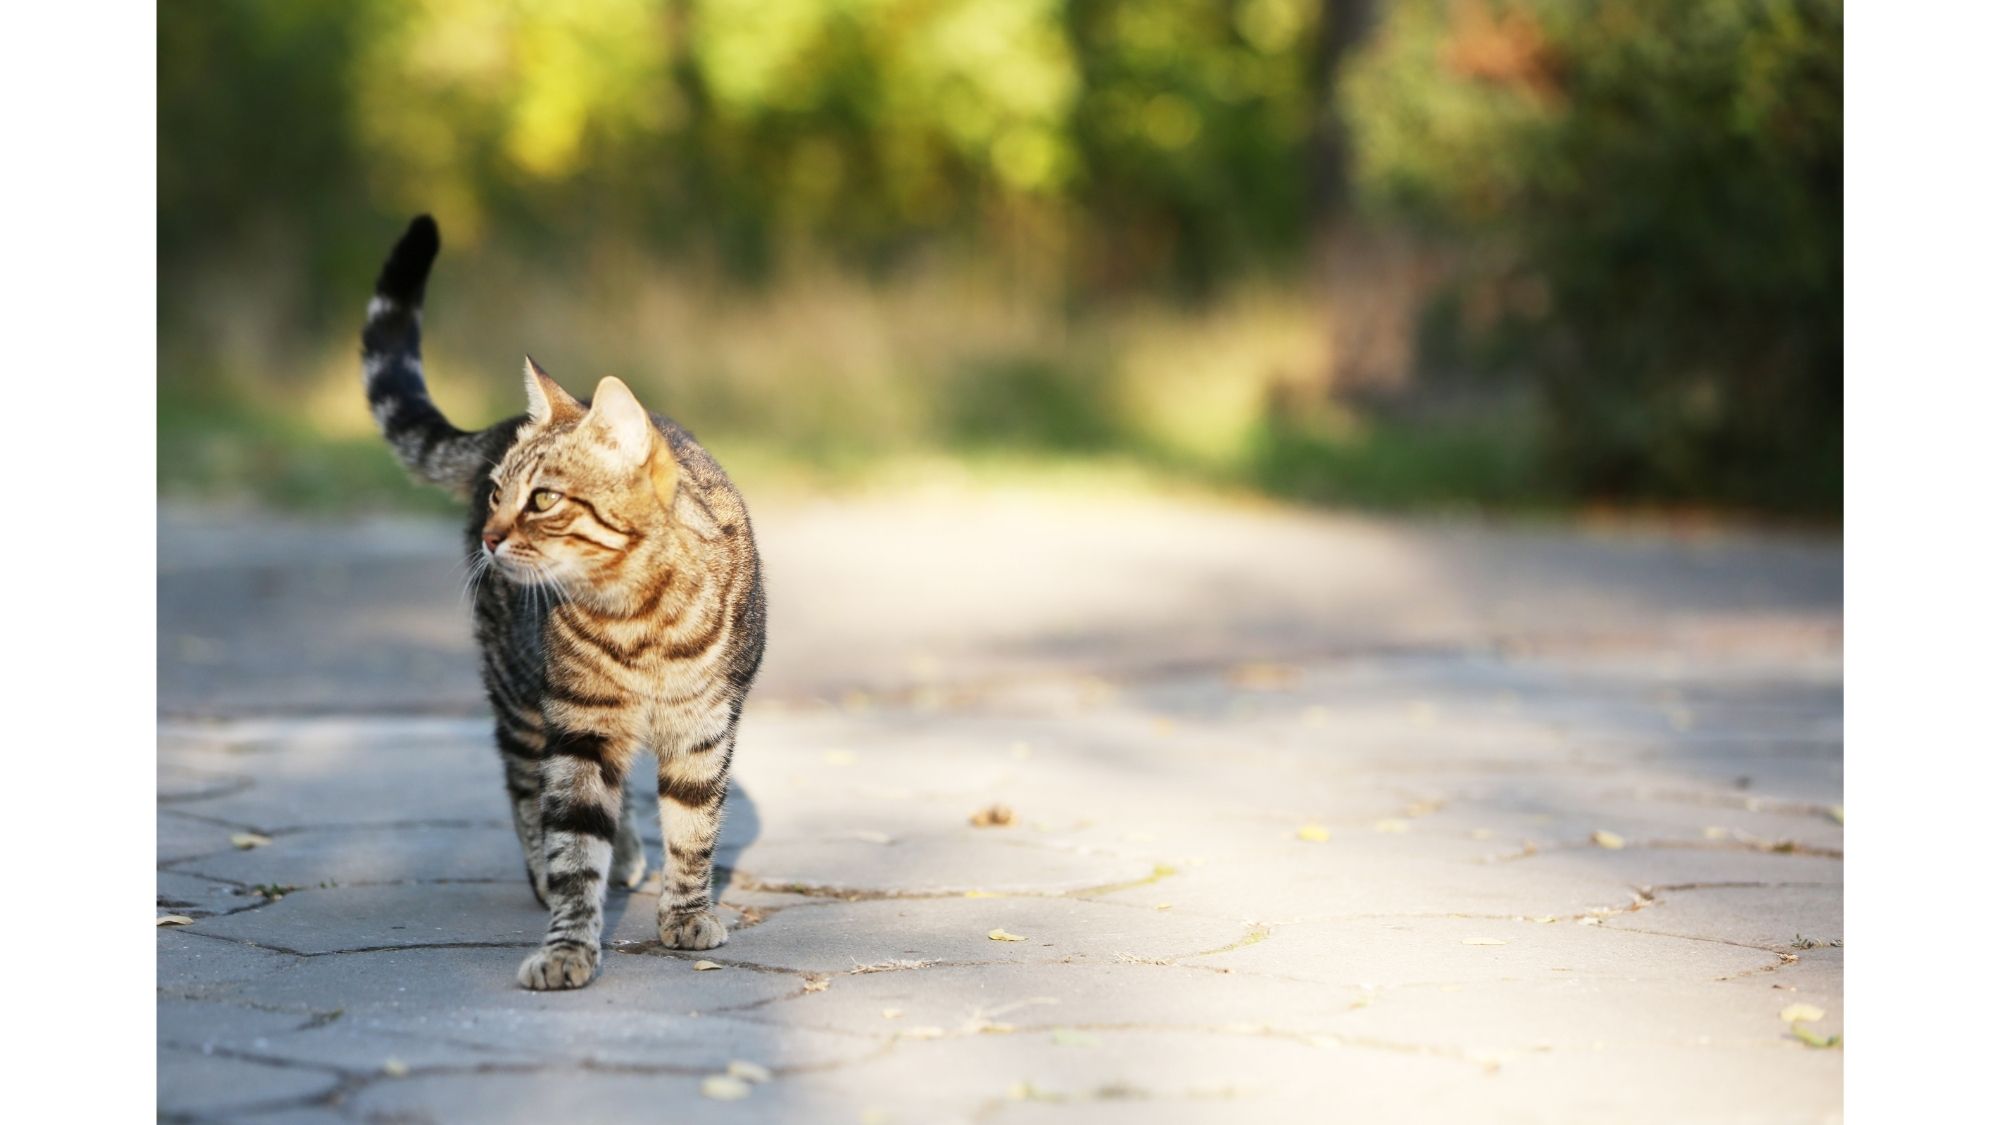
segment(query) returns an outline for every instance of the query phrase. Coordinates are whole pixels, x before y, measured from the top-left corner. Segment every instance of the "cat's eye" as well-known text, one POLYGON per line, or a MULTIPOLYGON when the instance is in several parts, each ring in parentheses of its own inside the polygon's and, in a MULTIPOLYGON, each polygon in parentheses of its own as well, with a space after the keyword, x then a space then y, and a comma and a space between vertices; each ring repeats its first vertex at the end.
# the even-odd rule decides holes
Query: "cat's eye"
POLYGON ((546 489, 537 489, 530 496, 530 506, 536 511, 547 511, 561 498, 560 494, 552 490, 546 489))

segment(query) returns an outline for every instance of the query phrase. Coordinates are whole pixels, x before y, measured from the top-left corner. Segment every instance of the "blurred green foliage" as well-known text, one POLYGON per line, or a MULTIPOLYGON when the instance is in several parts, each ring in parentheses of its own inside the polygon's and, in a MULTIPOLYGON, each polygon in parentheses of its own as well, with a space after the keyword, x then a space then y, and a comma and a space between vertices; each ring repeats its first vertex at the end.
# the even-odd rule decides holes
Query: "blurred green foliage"
POLYGON ((349 371, 354 321, 380 254, 411 212, 440 216, 452 280, 433 294, 441 400, 467 422, 513 408, 506 371, 529 345, 580 377, 616 370, 698 430, 827 467, 908 450, 1136 459, 1174 473, 1345 503, 1523 505, 1603 495, 1831 512, 1839 496, 1840 4, 1829 0, 257 0, 166 0, 159 13, 162 476, 168 487, 207 493, 235 474, 268 499, 315 504, 382 494, 380 473, 361 465, 368 421, 349 371), (1337 380, 1341 292, 1317 268, 1355 225, 1445 250, 1404 330, 1417 338, 1404 393, 1469 374, 1509 406, 1458 420, 1356 411, 1337 380))
POLYGON ((1841 320, 1841 6, 1838 0, 1520 0, 1498 5, 1413 0, 1393 6, 1371 47, 1348 72, 1341 92, 1355 130, 1358 184, 1372 206, 1456 241, 1463 258, 1430 310, 1420 365, 1529 373, 1541 390, 1547 454, 1556 477, 1603 493, 1833 512, 1840 506, 1842 389, 1841 320))

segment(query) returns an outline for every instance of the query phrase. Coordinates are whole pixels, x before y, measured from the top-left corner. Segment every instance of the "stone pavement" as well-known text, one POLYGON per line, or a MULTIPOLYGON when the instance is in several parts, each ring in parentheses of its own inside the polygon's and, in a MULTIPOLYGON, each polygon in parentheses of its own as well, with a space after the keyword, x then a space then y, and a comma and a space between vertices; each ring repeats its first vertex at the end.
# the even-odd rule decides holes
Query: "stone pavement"
POLYGON ((1127 1120, 1822 1121, 1840 1118, 1842 1053, 1809 1044, 1842 1031, 1840 545, 1801 538, 1500 530, 1168 502, 991 496, 886 498, 761 512, 775 606, 770 675, 745 718, 721 864, 731 940, 707 955, 661 950, 652 931, 654 887, 612 895, 603 974, 582 992, 528 994, 512 970, 540 935, 477 706, 449 526, 405 519, 332 526, 169 510, 161 527, 159 913, 192 920, 159 928, 159 1110, 172 1119, 248 1121, 962 1121, 1127 1120), (998 804, 1012 823, 971 823, 998 804))

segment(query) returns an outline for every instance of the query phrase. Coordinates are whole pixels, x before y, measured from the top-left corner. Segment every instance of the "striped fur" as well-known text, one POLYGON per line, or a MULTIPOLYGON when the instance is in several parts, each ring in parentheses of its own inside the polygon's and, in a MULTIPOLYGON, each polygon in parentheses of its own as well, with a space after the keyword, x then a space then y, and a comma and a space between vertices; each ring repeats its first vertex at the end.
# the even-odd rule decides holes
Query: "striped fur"
POLYGON ((450 427, 425 395, 417 355, 417 311, 437 243, 435 226, 424 216, 413 223, 383 269, 364 335, 370 401, 392 446, 416 475, 466 494, 472 502, 467 544, 475 561, 474 619, 507 790, 531 885, 551 914, 544 944, 519 968, 519 983, 533 989, 582 987, 598 967, 607 884, 638 885, 647 868, 635 821, 647 793, 656 793, 667 850, 658 928, 663 944, 680 949, 711 949, 727 939, 711 901, 713 861, 740 712, 761 660, 766 627, 761 569, 747 509, 723 471, 691 435, 670 420, 647 413, 621 381, 605 378, 589 405, 574 399, 530 359, 525 374, 529 413, 474 434, 450 427), (651 788, 626 776, 635 758, 649 749, 659 763, 651 788))

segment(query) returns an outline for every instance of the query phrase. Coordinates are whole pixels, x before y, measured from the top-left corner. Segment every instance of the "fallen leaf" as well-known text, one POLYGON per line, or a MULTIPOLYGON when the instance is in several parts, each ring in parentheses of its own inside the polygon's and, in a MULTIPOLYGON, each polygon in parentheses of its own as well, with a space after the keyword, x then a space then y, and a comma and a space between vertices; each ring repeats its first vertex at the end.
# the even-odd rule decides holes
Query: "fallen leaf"
POLYGON ((1016 814, 1009 806, 995 803, 977 811, 968 818, 971 825, 979 828, 1012 826, 1016 821, 1016 814))
POLYGON ((272 842, 269 837, 253 832, 233 834, 230 839, 231 844, 240 849, 251 849, 267 845, 272 842))
POLYGON ((1718 826, 1709 826, 1705 828, 1703 833, 1705 838, 1711 840, 1719 840, 1726 839, 1729 835, 1728 829, 1718 826))
POLYGON ((1810 1004, 1802 1003, 1795 1003, 1780 1011, 1779 1018, 1786 1023, 1794 1023, 1802 1021, 1809 1022, 1820 1020, 1824 1017, 1825 1013, 1821 1008, 1810 1004))
POLYGON ((1057 1028, 1052 1033, 1052 1041, 1056 1046, 1093 1048, 1100 1045, 1100 1041, 1095 1035, 1069 1028, 1057 1028))
POLYGON ((384 1074, 391 1077, 406 1077, 409 1073, 409 1066, 398 1059, 392 1057, 385 1060, 381 1069, 384 1074))
POLYGON ((1840 805, 1834 805, 1829 807, 1828 812, 1832 819, 1837 823, 1844 825, 1844 806, 1840 805))
POLYGON ((740 1100, 749 1096, 751 1089, 749 1084, 737 1078, 725 1074, 709 1076, 702 1081, 700 1091, 703 1096, 713 1100, 726 1101, 740 1100))
POLYGON ((1505 940, 1487 937, 1461 939, 1461 944, 1471 946, 1503 946, 1509 943, 1505 940))
POLYGON ((1154 905, 1153 909, 1157 911, 1164 911, 1172 909, 1174 904, 1170 902, 1161 902, 1154 905))
POLYGON ((830 987, 830 977, 819 975, 813 975, 806 979, 803 986, 803 991, 809 993, 824 992, 830 987))
POLYGON ((1244 690, 1261 691, 1273 691, 1289 689, 1295 685, 1300 677, 1300 669, 1296 666, 1266 662, 1240 664, 1229 672, 1228 681, 1231 686, 1244 690))
POLYGON ((1010 933, 1001 928, 996 928, 988 932, 989 940, 1005 942, 1015 942, 1027 940, 1022 936, 1010 933))
POLYGON ((1296 834, 1298 839, 1309 842, 1327 842, 1330 837, 1329 831, 1325 826, 1317 824, 1306 824, 1299 827, 1296 834))
POLYGON ((1811 1047, 1823 1049, 1841 1047, 1842 1035, 1822 1036, 1805 1027, 1803 1023, 1794 1023, 1791 1029, 1794 1036, 1811 1047))
POLYGON ((1594 832, 1591 837, 1592 842, 1599 847, 1611 850, 1622 849, 1625 845, 1624 838, 1615 833, 1601 829, 1594 832))
POLYGON ((724 966, 716 962, 709 960, 697 960, 692 966, 695 971, 705 971, 718 970, 724 968, 724 966))
POLYGON ((170 914, 159 916, 156 920, 156 926, 178 926, 191 924, 195 919, 184 915, 170 914))
POLYGON ((1587 926, 1596 926, 1601 925, 1602 919, 1593 915, 1577 919, 1577 924, 1587 926))
POLYGON ((970 899, 983 899, 1000 897, 998 893, 976 889, 965 891, 964 897, 970 899))
POLYGON ((755 1063, 741 1060, 733 1060, 727 1064, 726 1072, 727 1076, 751 1083, 763 1083, 771 1081, 773 1077, 772 1072, 765 1067, 755 1063))

